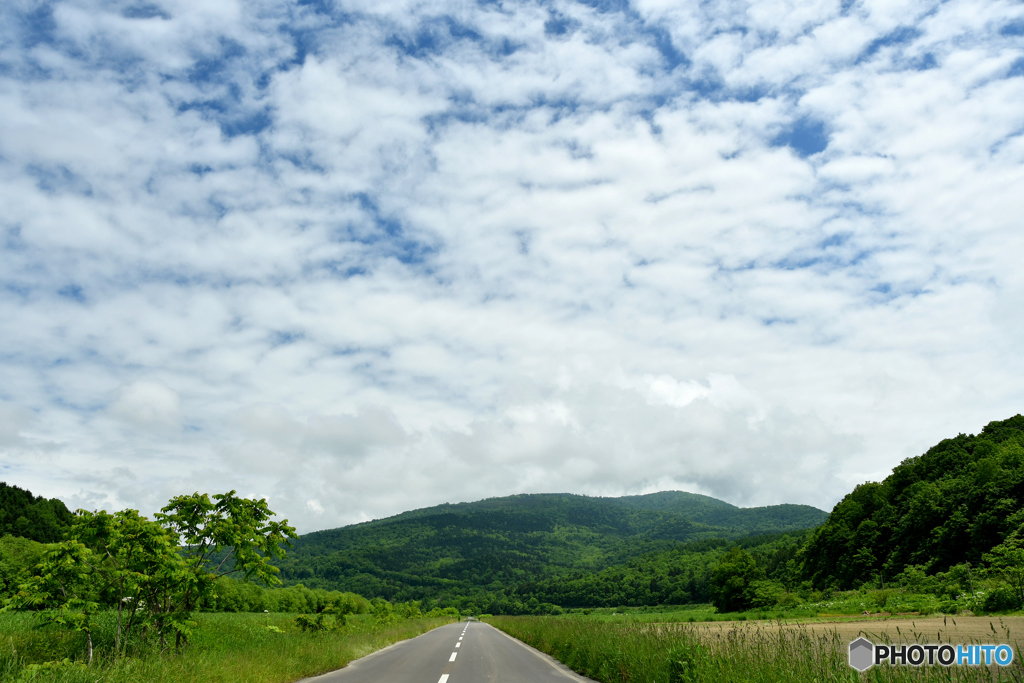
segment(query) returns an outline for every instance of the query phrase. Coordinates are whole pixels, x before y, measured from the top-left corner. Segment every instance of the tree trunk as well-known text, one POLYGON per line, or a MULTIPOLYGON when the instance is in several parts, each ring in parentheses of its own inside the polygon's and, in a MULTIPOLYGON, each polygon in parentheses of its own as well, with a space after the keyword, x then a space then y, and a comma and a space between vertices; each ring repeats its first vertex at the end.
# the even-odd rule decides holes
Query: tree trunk
POLYGON ((122 626, 122 621, 123 599, 118 601, 117 620, 115 642, 115 657, 120 654, 122 626))

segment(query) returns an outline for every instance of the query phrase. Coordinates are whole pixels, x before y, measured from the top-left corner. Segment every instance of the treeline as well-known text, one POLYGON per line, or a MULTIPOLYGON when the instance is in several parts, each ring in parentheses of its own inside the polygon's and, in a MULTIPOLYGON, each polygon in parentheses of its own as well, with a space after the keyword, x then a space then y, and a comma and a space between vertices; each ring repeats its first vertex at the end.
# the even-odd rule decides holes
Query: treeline
POLYGON ((40 496, 34 496, 28 491, 0 482, 0 536, 10 535, 47 543, 60 541, 71 524, 72 515, 63 502, 57 499, 46 499, 40 496))
POLYGON ((432 601, 425 603, 418 601, 394 603, 378 598, 371 600, 354 593, 305 588, 302 584, 285 587, 268 587, 253 582, 227 577, 219 577, 215 582, 209 598, 199 605, 201 611, 238 612, 308 613, 317 614, 327 611, 335 615, 364 614, 374 615, 378 620, 391 622, 397 619, 443 616, 460 617, 458 610, 453 607, 442 608, 432 601))
POLYGON ((301 584, 287 587, 268 587, 249 581, 244 581, 228 577, 219 577, 215 581, 209 596, 199 606, 201 611, 239 612, 310 613, 319 613, 330 607, 338 614, 365 614, 371 611, 371 602, 358 594, 307 588, 301 584))

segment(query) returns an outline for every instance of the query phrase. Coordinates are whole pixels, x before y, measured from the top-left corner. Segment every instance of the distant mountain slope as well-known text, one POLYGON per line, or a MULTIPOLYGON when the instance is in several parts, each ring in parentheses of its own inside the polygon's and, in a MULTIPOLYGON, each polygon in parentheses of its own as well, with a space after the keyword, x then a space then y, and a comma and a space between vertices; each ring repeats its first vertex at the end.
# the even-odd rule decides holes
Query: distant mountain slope
POLYGON ((789 531, 815 527, 825 522, 829 514, 812 506, 788 504, 749 508, 740 508, 720 500, 707 496, 680 491, 664 491, 645 495, 627 496, 608 499, 630 507, 641 509, 676 513, 693 522, 729 529, 733 533, 756 534, 789 531))
POLYGON ((814 526, 824 520, 825 512, 802 506, 778 506, 747 511, 709 497, 670 491, 670 495, 633 496, 626 499, 598 498, 569 494, 529 494, 413 510, 390 518, 304 535, 280 564, 285 581, 403 600, 499 590, 575 572, 595 572, 652 552, 668 550, 681 542, 715 538, 735 538, 756 531, 782 532, 814 526), (679 509, 690 509, 692 514, 717 523, 689 519, 679 509))

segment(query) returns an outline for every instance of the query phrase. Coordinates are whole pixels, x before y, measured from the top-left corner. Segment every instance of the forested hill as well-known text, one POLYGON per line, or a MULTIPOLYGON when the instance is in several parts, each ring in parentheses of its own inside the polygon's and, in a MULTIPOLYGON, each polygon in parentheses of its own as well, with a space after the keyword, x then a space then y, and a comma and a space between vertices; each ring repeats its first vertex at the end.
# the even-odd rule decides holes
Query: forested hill
POLYGON ((71 523, 72 515, 63 502, 57 499, 47 499, 40 496, 35 496, 29 491, 0 482, 0 536, 7 535, 18 536, 41 542, 55 542, 60 540, 71 523))
POLYGON ((909 565, 919 565, 930 574, 968 561, 978 566, 987 552, 1005 541, 1024 546, 1024 417, 1017 415, 1009 419, 988 424, 978 435, 962 435, 942 441, 920 456, 905 459, 884 481, 860 484, 835 507, 827 522, 816 530, 801 553, 804 573, 819 586, 855 587, 896 575, 909 565))
POLYGON ((748 534, 774 533, 815 527, 823 523, 827 516, 822 510, 804 505, 785 504, 763 507, 741 508, 708 496, 679 491, 665 491, 644 495, 619 497, 608 499, 629 507, 647 510, 678 513, 690 521, 728 529, 733 532, 748 534))
POLYGON ((595 572, 652 552, 670 549, 683 542, 715 538, 735 538, 756 532, 781 532, 811 527, 823 522, 827 513, 807 506, 777 506, 744 510, 711 498, 675 492, 621 498, 597 498, 568 494, 522 495, 420 509, 385 519, 304 535, 281 563, 283 579, 309 586, 353 591, 366 595, 406 600, 500 590, 575 572, 595 572))

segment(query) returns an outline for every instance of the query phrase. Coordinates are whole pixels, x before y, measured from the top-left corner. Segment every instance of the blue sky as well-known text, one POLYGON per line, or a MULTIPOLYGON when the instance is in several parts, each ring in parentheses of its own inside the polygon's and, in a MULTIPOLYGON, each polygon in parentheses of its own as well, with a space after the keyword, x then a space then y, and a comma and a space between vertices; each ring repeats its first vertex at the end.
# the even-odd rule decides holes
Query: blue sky
POLYGON ((1021 412, 1024 282, 1018 262, 1024 250, 1024 5, 996 0, 795 1, 379 2, 9 0, 0 11, 0 478, 84 508, 133 506, 149 513, 177 492, 231 490, 263 497, 305 531, 445 502, 540 490, 616 495, 681 487, 747 506, 798 501, 829 509, 849 489, 947 437, 1021 412))

